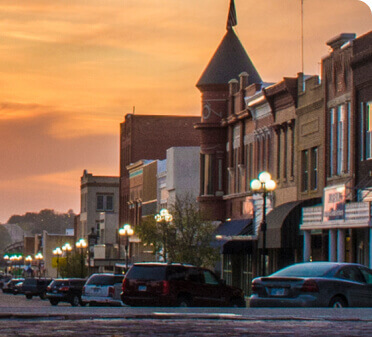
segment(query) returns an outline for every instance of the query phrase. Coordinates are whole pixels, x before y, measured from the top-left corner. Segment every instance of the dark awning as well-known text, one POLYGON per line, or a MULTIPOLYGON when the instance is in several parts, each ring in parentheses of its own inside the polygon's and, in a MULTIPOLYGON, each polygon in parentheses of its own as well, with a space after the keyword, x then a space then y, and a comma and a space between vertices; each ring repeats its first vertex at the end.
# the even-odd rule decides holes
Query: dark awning
POLYGON ((255 235, 255 231, 252 219, 242 219, 238 220, 234 220, 228 221, 221 223, 215 232, 215 235, 224 238, 229 238, 237 236, 244 236, 255 235))
POLYGON ((257 239, 255 235, 255 230, 254 225, 252 219, 241 219, 239 220, 233 220, 222 223, 218 226, 214 234, 216 238, 212 243, 212 246, 221 248, 221 254, 232 254, 247 253, 252 250, 252 242, 250 241, 257 239))
MULTIPOLYGON (((266 216, 267 229, 266 234, 266 248, 296 248, 298 245, 299 226, 301 218, 301 213, 302 207, 312 205, 318 203, 318 199, 312 199, 310 200, 289 202, 276 207, 266 216)), ((262 234, 260 231, 259 247, 262 247, 262 234)))

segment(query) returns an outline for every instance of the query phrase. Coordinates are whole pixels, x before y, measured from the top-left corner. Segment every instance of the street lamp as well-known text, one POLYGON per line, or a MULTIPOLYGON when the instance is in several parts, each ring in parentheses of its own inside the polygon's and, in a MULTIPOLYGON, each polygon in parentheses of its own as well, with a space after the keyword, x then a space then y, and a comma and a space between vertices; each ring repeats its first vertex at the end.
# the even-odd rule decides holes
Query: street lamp
POLYGON ((83 254, 84 249, 87 247, 87 243, 83 238, 76 242, 76 248, 81 249, 80 264, 81 262, 81 278, 83 278, 83 267, 84 263, 83 254))
POLYGON ((41 276, 41 260, 43 259, 43 255, 39 252, 39 253, 35 255, 35 258, 38 262, 38 267, 39 279, 41 276))
POLYGON ((56 255, 57 257, 57 279, 59 276, 59 258, 62 254, 62 251, 60 247, 58 247, 53 250, 53 255, 56 255))
POLYGON ((129 255, 128 252, 129 240, 129 236, 132 236, 134 233, 134 231, 129 224, 125 224, 122 228, 119 229, 119 259, 120 257, 120 248, 121 236, 125 236, 125 247, 126 265, 126 273, 128 269, 128 259, 129 255))
POLYGON ((160 214, 155 215, 155 219, 157 223, 161 224, 163 228, 162 232, 163 238, 163 256, 165 263, 167 259, 167 235, 168 231, 167 226, 168 228, 168 223, 172 221, 173 219, 172 215, 171 215, 167 209, 161 209, 159 213, 160 214))
POLYGON ((8 273, 8 263, 10 259, 9 255, 7 254, 5 255, 3 256, 5 257, 3 257, 6 262, 6 269, 5 272, 7 276, 8 273))
POLYGON ((262 273, 264 277, 266 273, 266 197, 268 192, 273 191, 276 187, 275 181, 271 179, 271 174, 265 171, 259 174, 258 179, 252 180, 250 184, 251 190, 257 193, 262 193, 263 199, 262 219, 260 228, 263 234, 262 251, 262 273))
POLYGON ((66 264, 67 268, 66 269, 66 273, 68 270, 69 265, 68 257, 69 253, 72 249, 72 246, 68 243, 64 243, 66 244, 62 246, 62 251, 65 252, 66 258, 66 264))

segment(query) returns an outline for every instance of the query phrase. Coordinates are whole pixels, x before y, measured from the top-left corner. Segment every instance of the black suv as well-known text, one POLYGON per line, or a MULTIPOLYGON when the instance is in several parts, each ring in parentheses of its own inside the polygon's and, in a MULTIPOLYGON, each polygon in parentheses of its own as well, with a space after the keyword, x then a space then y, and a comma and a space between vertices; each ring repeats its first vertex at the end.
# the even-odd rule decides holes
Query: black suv
POLYGON ((56 279, 48 286, 47 291, 47 297, 52 305, 58 305, 59 302, 69 302, 72 306, 76 306, 80 305, 83 306, 85 305, 81 300, 82 292, 86 279, 69 278, 71 279, 56 279))
POLYGON ((32 299, 33 296, 38 296, 42 299, 46 299, 46 290, 52 279, 40 278, 41 279, 35 278, 26 278, 23 282, 22 288, 21 289, 22 293, 26 296, 27 299, 32 299))
POLYGON ((210 270, 193 266, 173 263, 172 264, 160 263, 136 263, 128 271, 123 281, 121 297, 123 303, 133 306, 180 306, 184 307, 193 306, 205 307, 218 306, 226 306, 245 307, 245 301, 243 292, 241 289, 233 287, 227 285, 212 272, 210 270))

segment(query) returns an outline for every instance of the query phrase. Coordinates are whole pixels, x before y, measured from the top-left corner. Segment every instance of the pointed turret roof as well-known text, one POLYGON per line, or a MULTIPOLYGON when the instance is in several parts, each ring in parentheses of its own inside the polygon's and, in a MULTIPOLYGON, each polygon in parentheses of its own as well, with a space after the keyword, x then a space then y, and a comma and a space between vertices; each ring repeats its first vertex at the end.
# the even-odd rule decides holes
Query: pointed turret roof
POLYGON ((248 80, 248 84, 256 83, 260 83, 262 82, 261 78, 232 27, 237 24, 235 9, 234 2, 231 0, 227 25, 227 31, 215 53, 200 78, 196 86, 199 87, 206 85, 217 84, 227 84, 231 79, 236 78, 243 72, 247 72, 249 75, 248 80))

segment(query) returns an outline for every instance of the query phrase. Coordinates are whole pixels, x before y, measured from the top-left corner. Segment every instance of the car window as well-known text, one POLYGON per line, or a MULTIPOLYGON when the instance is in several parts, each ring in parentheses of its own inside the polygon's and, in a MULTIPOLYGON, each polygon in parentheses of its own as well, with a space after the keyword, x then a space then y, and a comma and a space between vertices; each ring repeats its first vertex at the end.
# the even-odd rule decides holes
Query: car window
POLYGON ((360 269, 362 274, 363 274, 365 281, 368 284, 372 284, 372 271, 364 268, 362 268, 360 269))
POLYGON ((203 271, 205 283, 207 284, 211 284, 218 285, 219 283, 218 279, 209 271, 207 270, 205 270, 203 271))
POLYGON ((121 283, 122 281, 122 277, 120 282, 118 277, 114 277, 113 275, 95 275, 90 278, 86 284, 89 285, 97 285, 104 286, 113 285, 116 283, 121 283))
POLYGON ((126 276, 126 279, 130 280, 135 279, 135 280, 156 281, 165 280, 166 266, 144 266, 134 265, 128 272, 126 276))
POLYGON ((186 268, 181 266, 172 266, 167 269, 167 280, 174 280, 181 281, 185 280, 186 276, 186 268))
POLYGON ((188 272, 187 279, 192 282, 197 283, 204 283, 204 277, 200 270, 194 268, 190 268, 190 270, 188 272))
POLYGON ((359 270, 357 268, 353 267, 345 267, 341 269, 340 269, 337 275, 340 278, 356 282, 360 282, 363 283, 364 281, 363 277, 359 270))
POLYGON ((335 266, 324 263, 307 263, 305 264, 297 264, 287 267, 276 272, 271 275, 272 276, 296 277, 322 277, 329 273, 335 266))

